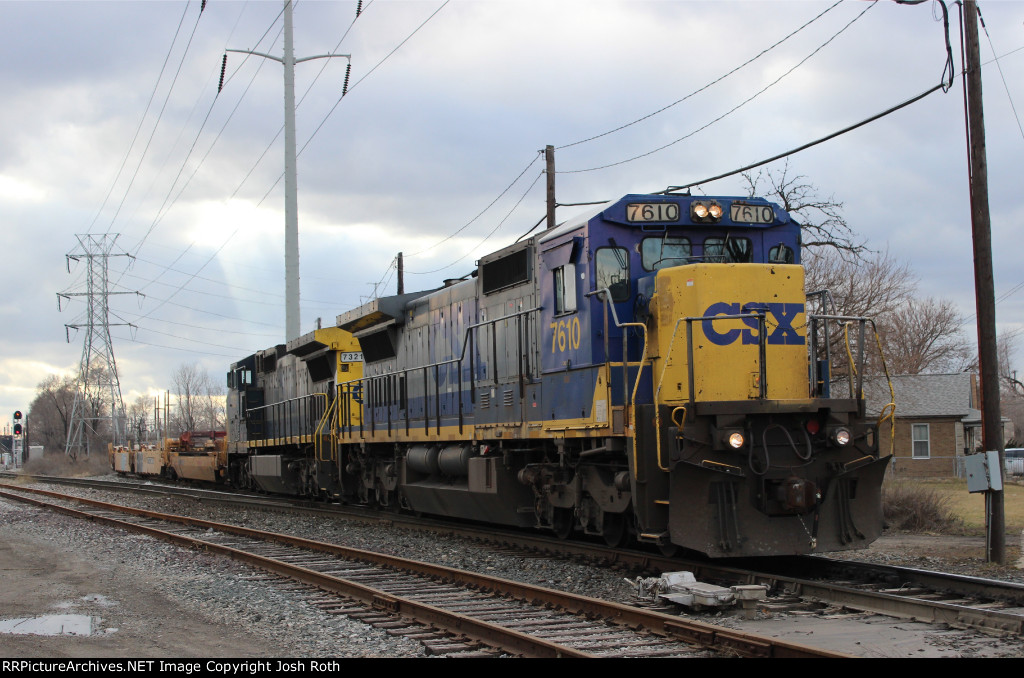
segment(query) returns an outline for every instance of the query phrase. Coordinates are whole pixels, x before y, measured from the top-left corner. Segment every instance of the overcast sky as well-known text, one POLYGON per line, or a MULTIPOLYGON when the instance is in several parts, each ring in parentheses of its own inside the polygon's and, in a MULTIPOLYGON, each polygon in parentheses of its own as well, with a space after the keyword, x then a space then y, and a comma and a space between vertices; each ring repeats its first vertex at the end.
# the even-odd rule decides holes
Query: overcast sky
MULTIPOLYGON (((705 179, 805 144, 894 106, 939 84, 947 60, 940 6, 844 1, 372 0, 356 20, 356 3, 302 0, 294 11, 295 55, 352 54, 348 94, 341 99, 346 59, 310 60, 296 67, 302 333, 358 305, 375 293, 394 293, 393 259, 404 251, 407 290, 425 289, 470 272, 477 258, 518 238, 544 216, 543 147, 555 145, 559 203, 603 200, 705 179)), ((174 2, 0 2, 0 216, 6 236, 0 345, 0 427, 15 409, 26 409, 44 376, 78 370, 86 332, 64 327, 85 324, 88 261, 65 258, 82 252, 78 236, 114 243, 109 263, 110 289, 110 301, 113 343, 125 402, 172 388, 171 374, 180 364, 197 362, 219 382, 231 361, 284 341, 283 78, 279 63, 230 52, 223 91, 216 94, 225 49, 282 54, 282 1, 189 3, 174 2)), ((789 158, 789 172, 806 176, 824 196, 842 202, 848 223, 875 250, 886 249, 911 264, 923 294, 949 298, 960 307, 973 338, 974 291, 962 89, 959 76, 954 85, 867 126, 789 158)), ((979 3, 988 31, 981 36, 998 324, 1001 329, 1024 326, 1024 130, 1024 0, 989 0, 979 3)), ((741 177, 705 183, 694 191, 711 195, 746 194, 741 177)), ((949 33, 959 75, 960 35, 954 5, 949 33)), ((559 221, 585 208, 561 207, 559 221)))

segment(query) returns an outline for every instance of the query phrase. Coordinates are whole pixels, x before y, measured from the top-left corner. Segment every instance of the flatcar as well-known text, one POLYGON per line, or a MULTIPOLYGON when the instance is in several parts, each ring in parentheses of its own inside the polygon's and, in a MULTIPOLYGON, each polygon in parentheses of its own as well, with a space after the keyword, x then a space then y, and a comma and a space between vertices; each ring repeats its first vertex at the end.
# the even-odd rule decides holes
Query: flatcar
POLYGON ((175 438, 164 438, 160 444, 139 444, 128 446, 107 445, 111 469, 119 474, 156 477, 172 480, 182 479, 218 484, 226 484, 228 480, 228 462, 226 442, 226 431, 188 431, 175 438))
POLYGON ((481 258, 472 273, 436 289, 378 298, 339 315, 332 326, 234 362, 228 375, 228 479, 245 487, 549 531, 561 537, 592 535, 614 545, 635 540, 670 552, 680 547, 717 557, 795 554, 867 547, 882 530, 880 491, 888 459, 878 448, 876 414, 866 412, 857 374, 863 375, 863 351, 851 351, 846 387, 833 387, 823 340, 839 326, 862 338, 868 319, 817 315, 807 308, 799 224, 779 205, 757 198, 630 194, 481 258))

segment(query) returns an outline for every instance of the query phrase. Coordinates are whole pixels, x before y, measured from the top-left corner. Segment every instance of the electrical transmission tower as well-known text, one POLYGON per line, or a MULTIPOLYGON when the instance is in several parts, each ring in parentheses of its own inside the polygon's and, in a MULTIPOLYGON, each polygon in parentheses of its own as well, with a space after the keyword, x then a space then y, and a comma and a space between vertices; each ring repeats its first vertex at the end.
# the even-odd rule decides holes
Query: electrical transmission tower
POLYGON ((125 438, 125 414, 109 327, 130 324, 110 322, 109 296, 120 294, 141 294, 137 292, 114 292, 109 289, 108 266, 109 258, 115 256, 132 256, 126 253, 113 253, 118 234, 77 235, 81 251, 66 255, 69 272, 71 261, 85 260, 88 266, 85 292, 58 292, 58 308, 62 299, 70 301, 70 297, 85 297, 87 306, 85 314, 66 326, 67 340, 71 342, 70 329, 86 329, 81 358, 76 393, 69 419, 66 454, 73 459, 90 456, 90 434, 100 433, 100 422, 110 420, 109 434, 115 445, 122 444, 125 438))

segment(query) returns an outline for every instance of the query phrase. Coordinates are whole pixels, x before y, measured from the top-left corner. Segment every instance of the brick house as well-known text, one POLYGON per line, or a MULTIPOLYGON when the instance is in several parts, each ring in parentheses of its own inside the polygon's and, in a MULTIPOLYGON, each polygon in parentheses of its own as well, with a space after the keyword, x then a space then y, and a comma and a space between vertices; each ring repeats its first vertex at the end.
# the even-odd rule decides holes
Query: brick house
MULTIPOLYGON (((893 477, 963 477, 963 455, 980 451, 981 429, 980 412, 977 408, 977 377, 970 373, 945 374, 900 375, 891 377, 896 399, 894 457, 891 472, 893 477)), ((891 398, 885 378, 870 378, 865 383, 868 413, 878 415, 891 398)), ((880 429, 880 452, 888 455, 890 448, 891 428, 886 421, 880 429)), ((1004 440, 1011 422, 1004 418, 1004 440)))

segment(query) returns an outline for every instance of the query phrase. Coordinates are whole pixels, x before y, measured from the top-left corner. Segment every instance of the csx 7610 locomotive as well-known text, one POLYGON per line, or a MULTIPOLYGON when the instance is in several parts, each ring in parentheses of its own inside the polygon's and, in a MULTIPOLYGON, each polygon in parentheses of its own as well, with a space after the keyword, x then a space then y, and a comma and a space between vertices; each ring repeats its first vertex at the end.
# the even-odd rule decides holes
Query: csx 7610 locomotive
POLYGON ((716 557, 790 554, 866 547, 882 528, 880 490, 888 458, 879 455, 877 425, 867 412, 855 378, 832 394, 823 341, 829 323, 842 323, 863 334, 865 320, 809 314, 800 259, 800 227, 784 210, 762 199, 668 195, 629 195, 482 258, 472 274, 437 289, 376 299, 338 316, 336 325, 236 361, 228 376, 228 477, 239 486, 550 531, 560 536, 597 535, 614 545, 631 538, 669 551, 680 546, 716 557))

